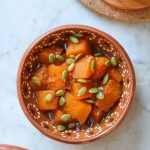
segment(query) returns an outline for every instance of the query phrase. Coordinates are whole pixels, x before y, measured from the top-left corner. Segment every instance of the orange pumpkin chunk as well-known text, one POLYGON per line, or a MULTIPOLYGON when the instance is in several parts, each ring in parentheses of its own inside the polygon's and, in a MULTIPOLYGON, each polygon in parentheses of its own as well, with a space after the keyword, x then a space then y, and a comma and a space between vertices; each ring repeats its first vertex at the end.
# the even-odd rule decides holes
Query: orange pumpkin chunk
POLYGON ((37 94, 38 104, 38 108, 41 110, 56 110, 58 107, 58 100, 56 96, 55 98, 55 92, 53 91, 48 90, 46 91, 38 91, 37 94), (45 102, 45 98, 48 94, 52 94, 53 96, 52 100, 49 102, 45 102))
POLYGON ((40 81, 40 86, 35 85, 32 81, 32 78, 29 82, 30 86, 32 90, 43 90, 47 88, 48 73, 47 70, 48 72, 47 67, 48 66, 44 65, 42 66, 35 72, 34 77, 37 77, 40 81))
POLYGON ((46 65, 50 64, 49 59, 49 54, 61 54, 63 51, 63 49, 59 47, 53 46, 49 48, 46 48, 43 50, 44 51, 39 54, 39 59, 40 63, 44 64, 48 64, 46 65))
POLYGON ((90 114, 92 118, 93 118, 95 122, 99 122, 101 120, 104 113, 100 108, 94 105, 92 108, 92 110, 90 114))
POLYGON ((122 89, 121 86, 117 81, 113 80, 109 80, 105 87, 104 88, 104 99, 102 100, 97 100, 96 102, 96 106, 98 106, 102 111, 107 112, 119 98, 120 98, 122 89))
POLYGON ((93 79, 97 79, 98 77, 98 79, 102 78, 105 73, 107 70, 107 65, 106 67, 105 63, 108 59, 109 58, 101 57, 96 57, 96 69, 93 75, 93 79))
POLYGON ((63 110, 67 113, 71 114, 72 118, 77 120, 81 123, 84 123, 86 120, 91 111, 91 104, 89 104, 79 100, 76 100, 74 96, 71 93, 67 92, 66 91, 65 98, 66 102, 64 108, 63 106, 63 110))
POLYGON ((92 56, 88 55, 89 56, 86 56, 77 62, 75 65, 73 73, 73 77, 76 79, 81 78, 90 78, 92 74, 91 65, 91 63, 94 58, 92 56))
POLYGON ((77 55, 81 53, 81 54, 85 55, 89 55, 90 53, 90 48, 88 43, 87 40, 79 39, 79 43, 76 44, 69 40, 68 43, 67 50, 66 54, 68 58, 70 55, 77 55))
POLYGON ((113 79, 120 83, 122 79, 122 77, 119 71, 115 68, 110 68, 108 72, 109 74, 110 79, 113 79))
POLYGON ((90 86, 89 83, 83 83, 85 84, 77 83, 72 83, 72 94, 75 98, 76 99, 83 99, 92 97, 92 95, 93 94, 89 93, 90 86), (84 95, 80 96, 78 96, 78 94, 79 90, 83 87, 86 87, 86 93, 84 95))
POLYGON ((49 86, 48 84, 48 89, 52 90, 56 90, 55 91, 60 89, 64 89, 66 84, 66 83, 62 78, 62 72, 68 68, 67 65, 64 65, 58 66, 51 64, 53 65, 49 65, 48 67, 49 81, 48 79, 49 86))

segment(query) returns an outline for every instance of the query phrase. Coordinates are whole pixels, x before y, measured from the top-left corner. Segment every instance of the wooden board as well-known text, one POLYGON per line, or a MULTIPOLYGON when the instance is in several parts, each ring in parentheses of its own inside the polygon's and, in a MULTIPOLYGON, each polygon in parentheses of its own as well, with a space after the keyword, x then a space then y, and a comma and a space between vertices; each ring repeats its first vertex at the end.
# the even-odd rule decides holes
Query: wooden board
POLYGON ((133 9, 142 9, 147 7, 150 6, 150 0, 102 0, 105 2, 115 7, 122 9, 128 9, 126 10, 133 9))
POLYGON ((109 5, 102 0, 80 0, 81 3, 88 8, 95 12, 99 15, 102 15, 111 19, 112 19, 125 22, 141 22, 150 21, 150 6, 142 9, 134 9, 130 10, 122 9, 117 8, 111 5, 109 5))

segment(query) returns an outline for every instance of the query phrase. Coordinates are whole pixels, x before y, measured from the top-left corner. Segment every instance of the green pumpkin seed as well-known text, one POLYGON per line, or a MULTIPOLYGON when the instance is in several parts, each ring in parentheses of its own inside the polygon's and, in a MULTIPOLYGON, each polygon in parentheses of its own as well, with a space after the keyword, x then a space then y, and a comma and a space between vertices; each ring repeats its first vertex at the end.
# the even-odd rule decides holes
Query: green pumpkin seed
POLYGON ((64 114, 60 117, 61 121, 65 122, 71 119, 71 114, 64 114))
POLYGON ((40 86, 41 84, 40 79, 36 77, 33 77, 32 80, 33 84, 37 86, 40 86))
POLYGON ((75 60, 76 62, 82 58, 83 54, 78 54, 77 56, 76 54, 75 60))
POLYGON ((72 71, 74 69, 75 63, 73 63, 68 66, 68 71, 72 71))
POLYGON ((100 92, 96 94, 97 99, 101 100, 104 99, 104 95, 102 91, 100 91, 100 92))
POLYGON ((56 55, 56 59, 62 62, 66 61, 65 60, 65 58, 64 57, 60 55, 56 55))
POLYGON ((74 59, 75 59, 75 55, 70 55, 69 58, 74 59))
POLYGON ((94 74, 96 67, 96 61, 95 60, 91 62, 91 69, 94 74))
POLYGON ((116 57, 112 57, 111 60, 111 64, 116 67, 118 64, 117 58, 116 57))
POLYGON ((89 93, 90 93, 94 94, 99 92, 99 89, 97 88, 91 88, 90 90, 89 88, 89 93))
POLYGON ((65 70, 62 72, 62 77, 63 81, 66 81, 68 76, 68 72, 69 71, 65 70))
POLYGON ((86 87, 83 87, 79 90, 78 95, 79 96, 83 96, 86 92, 86 87))
POLYGON ((75 60, 74 59, 70 58, 65 61, 69 64, 71 64, 75 62, 75 60))
POLYGON ((47 103, 51 102, 53 98, 53 95, 52 94, 48 94, 47 96, 46 94, 44 101, 47 103))
POLYGON ((101 56, 102 54, 102 52, 97 52, 99 53, 95 53, 94 56, 97 57, 101 56))
POLYGON ((87 83, 89 81, 85 79, 77 79, 77 82, 82 83, 87 83))
POLYGON ((64 95, 65 91, 66 90, 59 90, 54 94, 59 97, 60 97, 64 95))
POLYGON ((57 125, 57 130, 61 132, 62 132, 67 128, 63 125, 57 125))
POLYGON ((106 66, 109 67, 111 66, 111 61, 109 60, 108 59, 105 63, 106 66))
POLYGON ((73 34, 75 37, 80 38, 83 36, 81 33, 77 33, 73 34))
POLYGON ((60 107, 64 106, 65 102, 65 98, 64 97, 60 97, 59 101, 59 105, 60 107))
POLYGON ((107 73, 106 73, 103 78, 102 83, 105 84, 108 82, 109 78, 109 74, 107 73))
POLYGON ((69 123, 68 126, 69 129, 73 129, 76 125, 76 123, 69 123))
POLYGON ((84 101, 91 104, 95 103, 92 99, 87 99, 84 101))
POLYGON ((77 44, 79 42, 78 38, 74 36, 70 36, 70 40, 75 44, 77 44))
POLYGON ((55 62, 56 58, 54 54, 49 54, 49 62, 52 64, 55 62))

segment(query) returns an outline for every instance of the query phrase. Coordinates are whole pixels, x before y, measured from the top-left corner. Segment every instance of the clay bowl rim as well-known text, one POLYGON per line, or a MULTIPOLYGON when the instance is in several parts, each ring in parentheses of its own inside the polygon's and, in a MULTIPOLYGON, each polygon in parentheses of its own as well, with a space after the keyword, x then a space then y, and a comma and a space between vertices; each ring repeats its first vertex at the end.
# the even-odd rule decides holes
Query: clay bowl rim
POLYGON ((112 37, 106 33, 102 31, 92 27, 84 25, 72 24, 70 25, 65 25, 57 27, 48 31, 36 39, 27 49, 24 54, 22 58, 18 69, 17 80, 17 92, 20 104, 23 110, 23 111, 28 119, 32 124, 35 127, 42 133, 48 137, 54 140, 65 143, 72 144, 77 144, 90 142, 103 137, 109 134, 115 130, 118 127, 125 117, 130 107, 133 100, 134 93, 135 89, 135 75, 134 71, 133 66, 129 57, 125 51, 119 43, 112 37), (21 92, 21 75, 23 66, 26 58, 29 54, 30 52, 33 48, 38 43, 43 40, 43 38, 52 33, 57 31, 58 32, 66 29, 78 29, 90 31, 94 33, 96 33, 102 36, 112 43, 121 54, 125 59, 126 57, 127 62, 126 62, 129 67, 131 71, 131 78, 132 80, 131 89, 129 102, 121 117, 119 117, 118 121, 112 126, 104 132, 102 133, 104 134, 98 134, 98 136, 93 137, 90 139, 80 140, 76 141, 60 138, 54 135, 50 135, 36 122, 28 112, 24 103, 24 101, 21 92))
POLYGON ((13 150, 11 149, 16 150, 28 150, 21 147, 10 145, 4 144, 0 144, 0 150, 13 150))

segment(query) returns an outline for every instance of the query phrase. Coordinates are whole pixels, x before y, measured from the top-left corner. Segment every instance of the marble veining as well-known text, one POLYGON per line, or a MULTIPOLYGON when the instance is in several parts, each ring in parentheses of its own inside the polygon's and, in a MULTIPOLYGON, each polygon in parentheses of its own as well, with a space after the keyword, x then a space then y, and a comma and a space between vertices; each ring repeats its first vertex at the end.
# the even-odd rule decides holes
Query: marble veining
POLYGON ((149 139, 150 135, 150 97, 149 93, 150 81, 150 58, 149 60, 150 52, 150 23, 139 23, 135 24, 131 23, 121 23, 112 21, 96 15, 82 6, 77 0, 57 0, 53 1, 45 0, 25 0, 21 1, 13 0, 14 1, 6 0, 0 0, 0 71, 0 104, 0 143, 16 145, 24 147, 31 150, 47 150, 52 149, 63 150, 81 150, 85 149, 89 150, 93 149, 98 150, 100 149, 105 150, 115 150, 119 148, 119 150, 150 150, 150 144, 149 139), (78 145, 70 145, 59 143, 44 136, 32 126, 23 113, 19 104, 16 91, 16 79, 17 69, 21 58, 26 49, 34 39, 51 28, 64 24, 84 24, 92 26, 104 31, 116 38, 125 49, 133 62, 136 74, 137 84, 135 96, 133 104, 129 113, 125 120, 116 131, 104 138, 88 144, 78 145))

